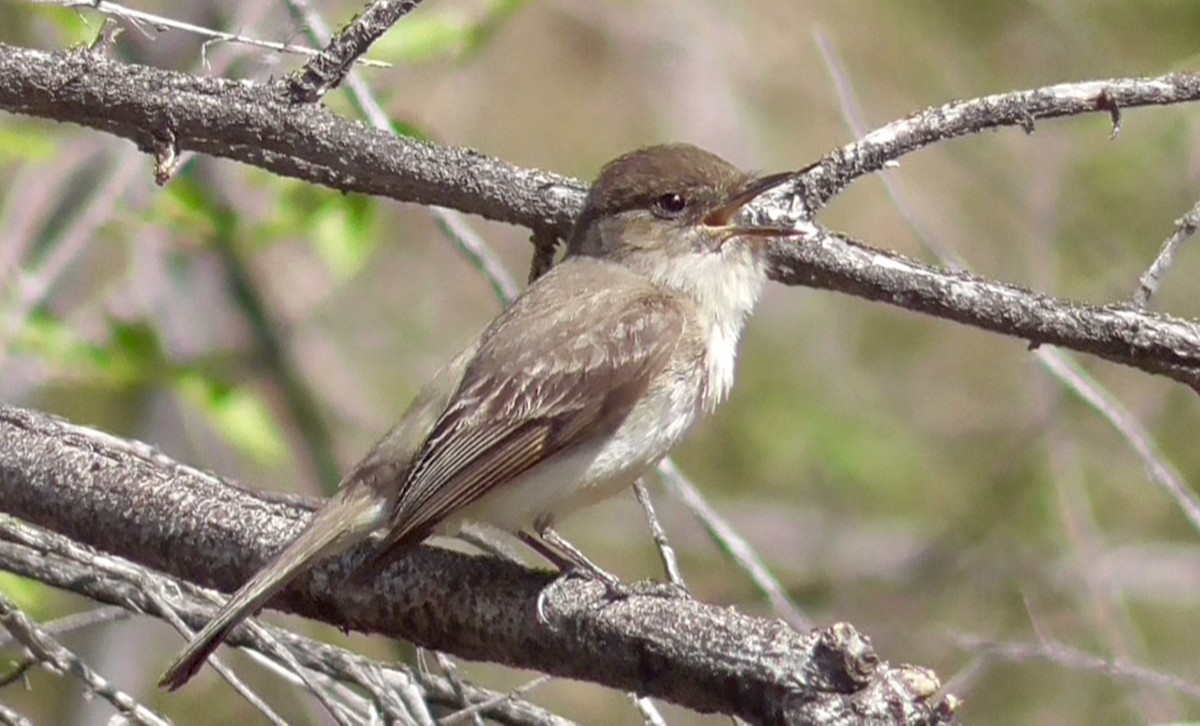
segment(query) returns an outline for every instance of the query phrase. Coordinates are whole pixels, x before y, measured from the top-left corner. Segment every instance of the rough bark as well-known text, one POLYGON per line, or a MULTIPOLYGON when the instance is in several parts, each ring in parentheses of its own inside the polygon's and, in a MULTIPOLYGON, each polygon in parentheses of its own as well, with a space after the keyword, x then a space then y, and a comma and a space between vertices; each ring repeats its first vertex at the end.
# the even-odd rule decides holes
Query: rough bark
MULTIPOLYGON (((891 665, 879 659, 867 639, 843 623, 801 634, 779 620, 760 619, 677 595, 670 589, 651 583, 632 586, 627 596, 614 599, 600 582, 556 576, 490 557, 472 556, 424 545, 397 561, 371 586, 347 586, 345 578, 366 553, 361 550, 323 565, 294 583, 273 603, 276 607, 350 629, 385 634, 467 658, 495 662, 598 683, 671 701, 698 710, 736 714, 755 723, 856 723, 865 717, 898 723, 938 723, 946 718, 935 676, 921 668, 891 665), (537 615, 541 596, 546 620, 537 615)), ((269 555, 295 535, 313 503, 268 499, 170 459, 149 447, 26 410, 0 406, 0 502, 7 513, 138 564, 227 591, 241 584, 269 555)), ((5 566, 104 600, 104 592, 84 577, 1 554, 5 566)), ((128 592, 112 599, 127 607, 138 599, 128 592)))

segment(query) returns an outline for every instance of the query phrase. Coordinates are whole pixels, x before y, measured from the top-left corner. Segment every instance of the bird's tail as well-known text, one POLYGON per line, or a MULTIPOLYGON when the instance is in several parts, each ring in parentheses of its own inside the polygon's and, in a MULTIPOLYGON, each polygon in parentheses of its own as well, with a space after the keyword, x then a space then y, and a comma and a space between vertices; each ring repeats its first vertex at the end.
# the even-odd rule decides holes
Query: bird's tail
POLYGON ((210 654, 241 621, 257 612, 268 600, 315 560, 339 553, 367 537, 378 525, 383 514, 383 503, 359 487, 348 487, 338 494, 316 513, 300 535, 278 553, 222 607, 216 616, 192 638, 186 647, 161 677, 159 685, 173 691, 186 683, 199 669, 210 654))

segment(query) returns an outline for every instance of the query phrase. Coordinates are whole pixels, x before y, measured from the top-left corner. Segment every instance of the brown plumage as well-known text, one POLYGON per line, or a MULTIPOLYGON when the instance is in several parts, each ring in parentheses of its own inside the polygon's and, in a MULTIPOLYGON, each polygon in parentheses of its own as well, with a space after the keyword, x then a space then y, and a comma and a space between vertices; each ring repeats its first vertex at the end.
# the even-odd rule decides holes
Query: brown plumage
POLYGON ((185 683, 227 634, 310 564, 377 533, 376 560, 381 562, 434 533, 453 533, 464 521, 480 521, 513 531, 544 530, 559 516, 623 489, 662 457, 724 395, 731 381, 737 336, 765 278, 758 229, 741 229, 729 221, 739 206, 771 183, 752 179, 717 157, 685 144, 646 149, 623 156, 606 166, 592 189, 569 242, 567 259, 542 277, 427 384, 400 421, 344 478, 340 491, 313 518, 303 532, 236 593, 163 675, 160 683, 174 689, 185 683), (728 244, 744 235, 749 242, 728 244))

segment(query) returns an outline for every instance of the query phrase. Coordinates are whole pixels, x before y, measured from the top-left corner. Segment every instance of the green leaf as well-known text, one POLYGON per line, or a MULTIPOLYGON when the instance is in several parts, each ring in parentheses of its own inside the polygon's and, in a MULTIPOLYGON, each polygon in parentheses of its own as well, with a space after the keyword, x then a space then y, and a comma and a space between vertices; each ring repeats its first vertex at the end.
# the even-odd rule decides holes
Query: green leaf
POLYGON ((241 453, 263 464, 272 464, 281 461, 288 452, 283 435, 264 401, 253 391, 228 385, 215 380, 195 370, 185 370, 176 374, 174 381, 175 389, 182 398, 198 408, 206 417, 210 425, 229 443, 241 453))

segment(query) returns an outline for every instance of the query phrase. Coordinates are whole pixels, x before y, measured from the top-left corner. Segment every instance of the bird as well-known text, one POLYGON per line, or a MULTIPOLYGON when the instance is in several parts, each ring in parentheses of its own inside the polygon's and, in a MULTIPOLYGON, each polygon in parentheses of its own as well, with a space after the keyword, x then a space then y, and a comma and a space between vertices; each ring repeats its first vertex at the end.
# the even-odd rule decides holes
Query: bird
POLYGON ((213 619, 195 635, 163 675, 159 685, 173 690, 185 684, 226 636, 295 577, 318 561, 371 538, 373 563, 385 562, 432 535, 451 535, 474 521, 517 534, 563 569, 591 564, 552 529, 559 518, 624 490, 655 465, 727 396, 733 383, 740 333, 767 280, 766 241, 798 233, 795 228, 748 222, 743 210, 749 202, 795 174, 749 175, 717 155, 688 144, 665 144, 631 151, 602 166, 569 233, 564 259, 535 281, 423 387, 400 420, 344 477, 338 491, 313 516, 302 531, 232 596, 213 619))

